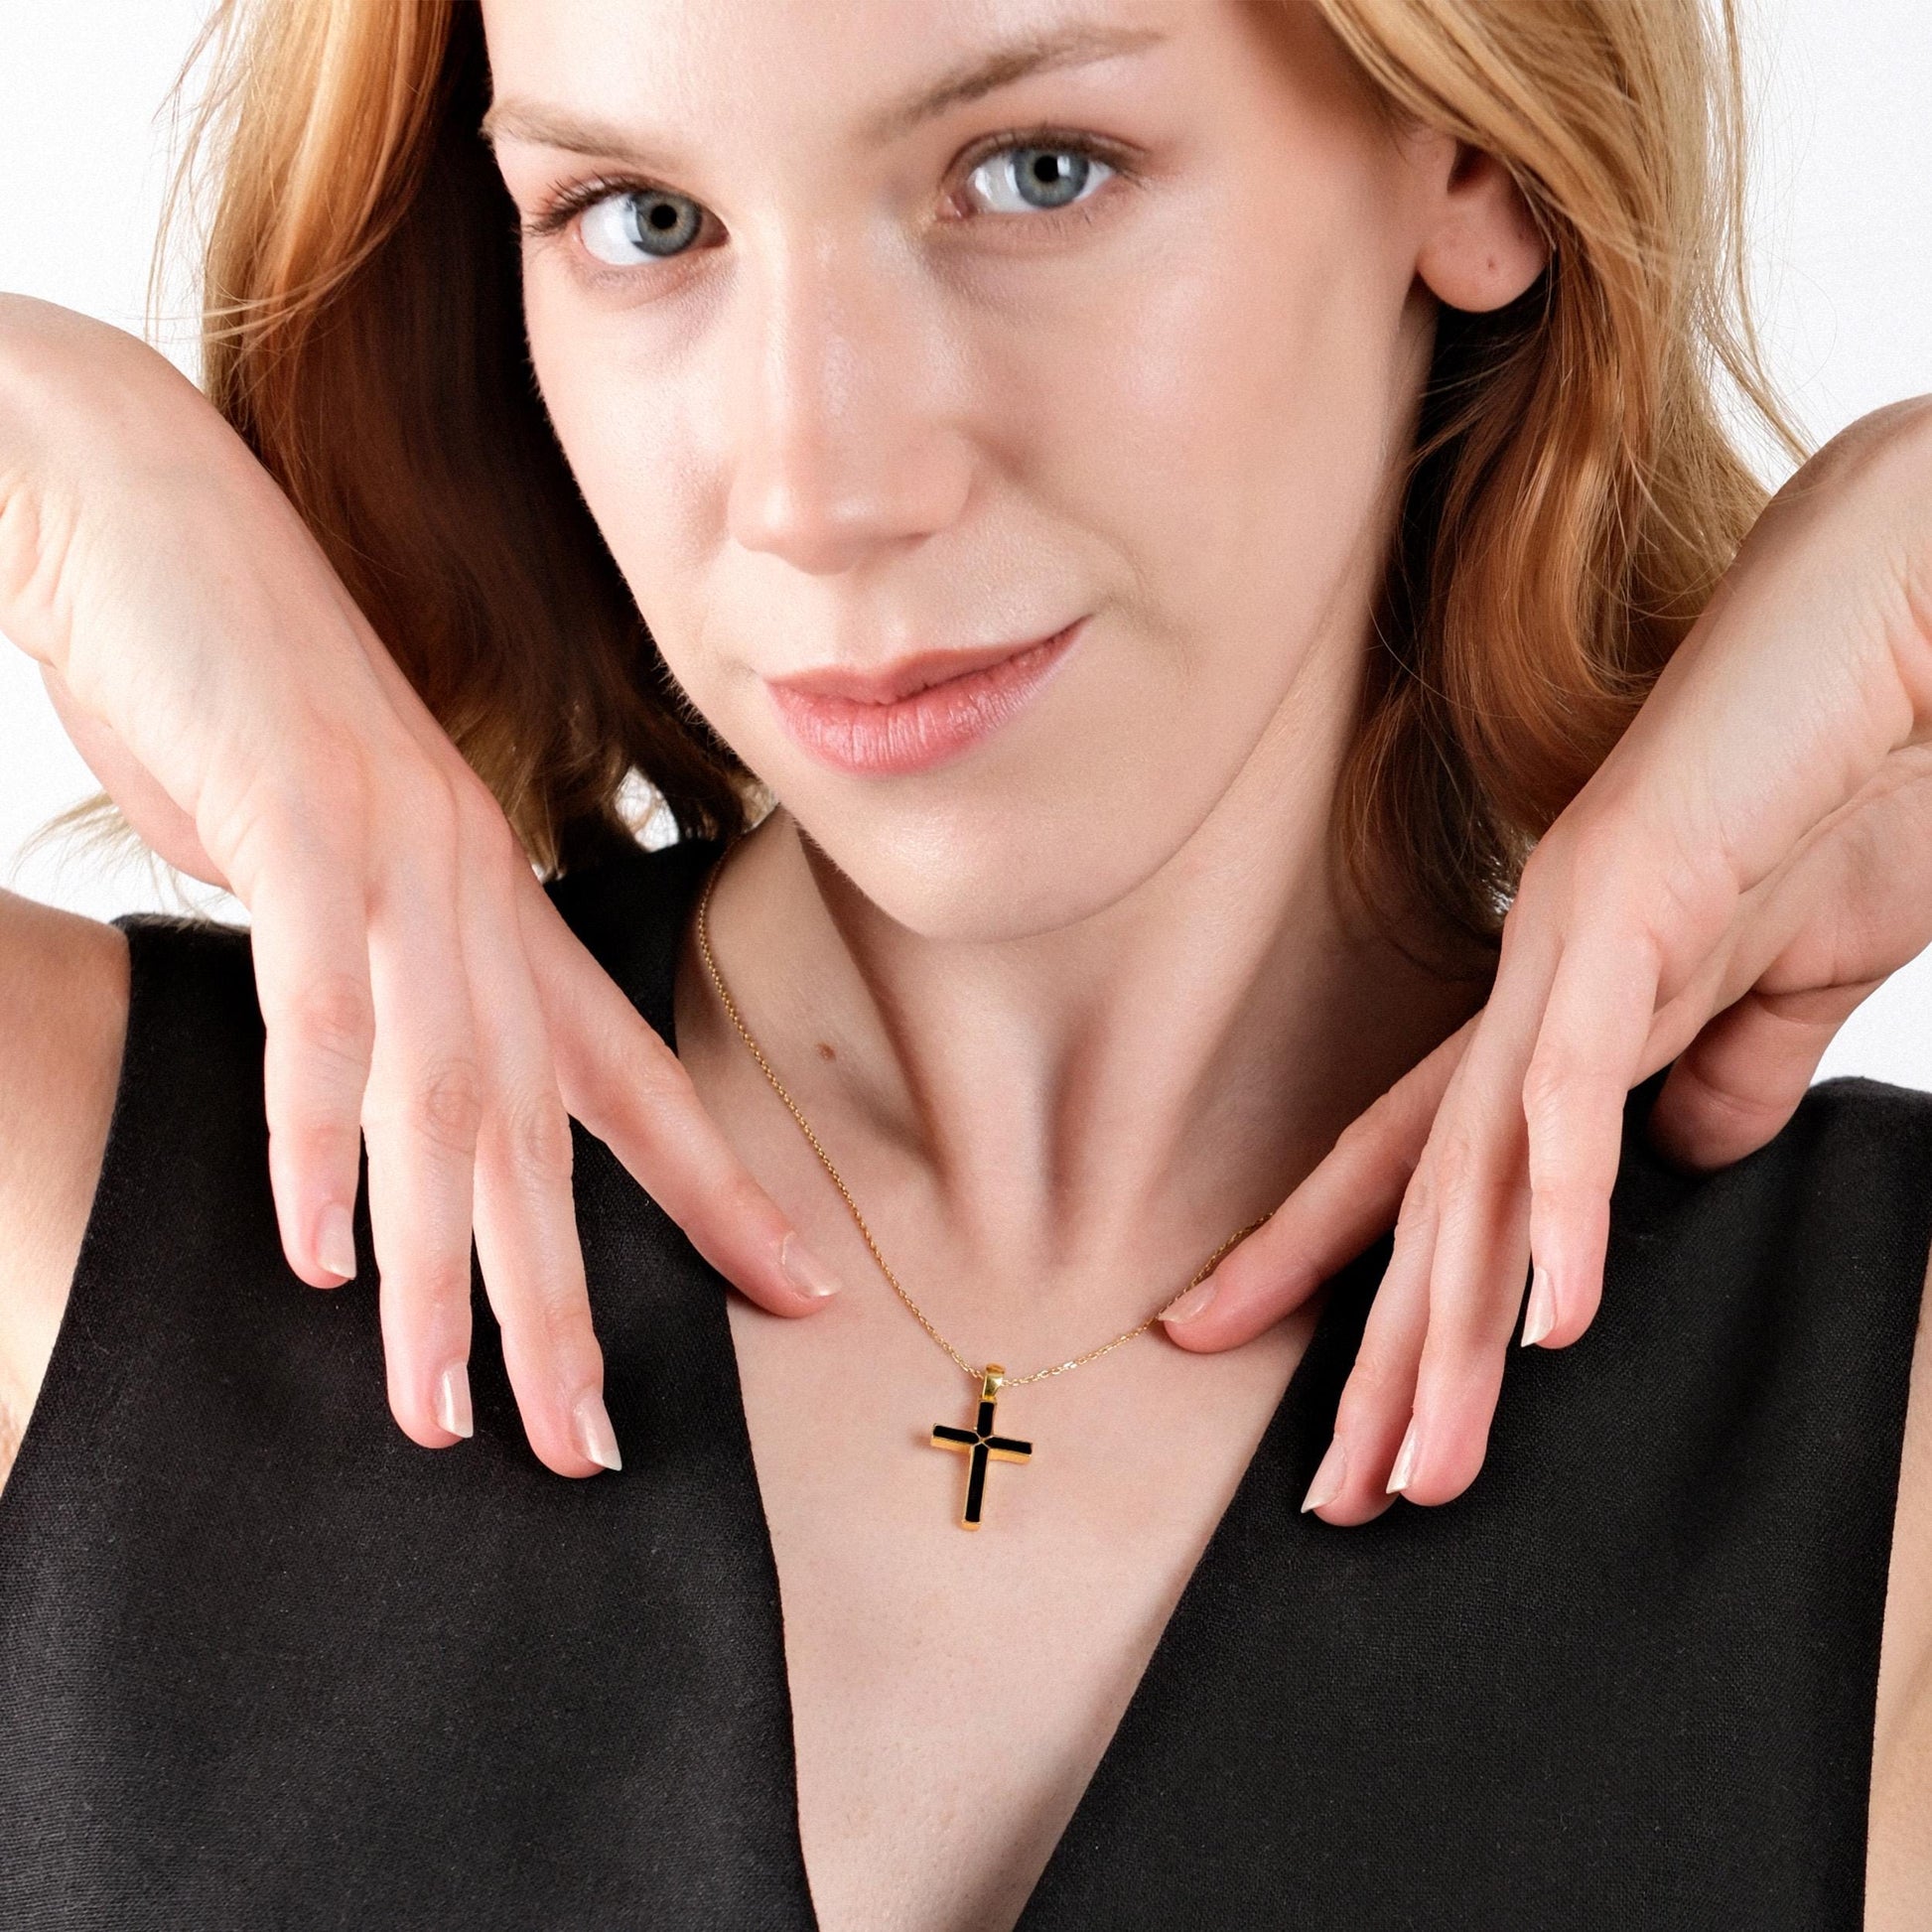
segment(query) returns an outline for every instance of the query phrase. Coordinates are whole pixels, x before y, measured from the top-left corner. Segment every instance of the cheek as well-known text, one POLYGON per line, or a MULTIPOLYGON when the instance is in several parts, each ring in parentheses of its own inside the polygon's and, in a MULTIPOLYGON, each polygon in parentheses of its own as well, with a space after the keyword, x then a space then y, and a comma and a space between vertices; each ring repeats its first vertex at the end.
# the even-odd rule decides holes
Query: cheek
POLYGON ((1365 246, 1354 195, 1339 192, 1325 207, 1266 185, 1263 196, 1221 204, 1140 268, 1130 302, 1116 302, 1086 335, 1087 353, 1056 353, 1048 368, 1017 361, 1003 382, 1048 481, 1044 493, 1076 520, 1100 530, 1125 563, 1141 607, 1134 615, 1188 677, 1187 699, 1224 718, 1233 708, 1272 712, 1339 596, 1358 582, 1364 540, 1379 531, 1379 498, 1405 433, 1412 385, 1403 328, 1408 274, 1365 246))
POLYGON ((683 633, 676 617, 680 604, 696 601, 689 584, 702 541, 698 525, 704 470, 686 384, 665 380, 644 350, 649 338, 621 312, 604 312, 550 286, 550 275, 533 271, 526 280, 526 324, 536 380, 555 433, 591 514, 652 629, 670 637, 683 633))

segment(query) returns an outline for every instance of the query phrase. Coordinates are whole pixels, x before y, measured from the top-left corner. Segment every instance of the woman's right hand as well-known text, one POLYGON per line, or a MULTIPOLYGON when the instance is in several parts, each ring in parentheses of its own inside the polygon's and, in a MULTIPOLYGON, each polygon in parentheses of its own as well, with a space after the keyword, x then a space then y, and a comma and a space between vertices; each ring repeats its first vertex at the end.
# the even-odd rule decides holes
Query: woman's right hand
POLYGON ((1916 398, 1864 416, 1811 457, 1773 498, 1618 743, 1536 844, 1504 923, 1496 973, 1481 1011, 1362 1114, 1276 1214, 1216 1270, 1216 1288, 1179 1324, 1187 1347, 1238 1348, 1278 1321, 1393 1223, 1394 1248, 1337 1410, 1336 1441, 1308 1502, 1333 1524, 1361 1524, 1391 1506, 1394 1490, 1430 1506, 1460 1496, 1482 1466, 1518 1313, 1523 1342, 1561 1349, 1587 1332, 1598 1310, 1630 1089, 1669 1065, 1643 1128, 1658 1153, 1692 1171, 1719 1170, 1766 1145, 1796 1113, 1829 1043, 1861 1001, 1932 943, 1932 398, 1916 398))
POLYGON ((470 1433, 471 1235, 527 1434, 545 1464, 573 1476, 617 1463, 574 1218, 569 1116, 606 1143, 717 1269, 759 1306, 785 1316, 812 1311, 834 1285, 709 1119, 677 1058, 564 925, 496 803, 396 669, 287 498, 213 407, 158 353, 125 333, 40 302, 0 296, 0 629, 35 657, 74 743, 140 835, 178 869, 229 891, 248 908, 266 1040, 265 1085, 273 1194, 288 1265, 314 1287, 335 1287, 357 1271, 350 1221, 363 1141, 391 1411, 413 1441, 441 1448, 470 1433))

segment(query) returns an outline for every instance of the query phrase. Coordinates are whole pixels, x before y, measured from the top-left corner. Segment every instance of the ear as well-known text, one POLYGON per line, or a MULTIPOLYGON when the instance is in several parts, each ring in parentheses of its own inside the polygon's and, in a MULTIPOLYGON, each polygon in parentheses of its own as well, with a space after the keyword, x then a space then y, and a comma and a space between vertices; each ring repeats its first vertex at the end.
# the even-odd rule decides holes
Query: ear
POLYGON ((1444 305, 1462 311, 1485 312, 1501 308, 1527 292, 1548 264, 1550 248, 1511 173, 1495 157, 1458 142, 1436 198, 1437 204, 1416 264, 1420 278, 1444 305))

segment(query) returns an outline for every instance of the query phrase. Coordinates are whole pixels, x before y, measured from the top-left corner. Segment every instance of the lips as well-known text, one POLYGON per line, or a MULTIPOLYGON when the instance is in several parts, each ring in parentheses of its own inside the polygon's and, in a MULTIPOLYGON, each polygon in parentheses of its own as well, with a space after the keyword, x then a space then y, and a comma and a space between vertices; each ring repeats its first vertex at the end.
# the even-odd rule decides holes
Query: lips
POLYGON ((1067 655, 1084 625, 1084 619, 1035 643, 974 651, 934 652, 908 658, 876 673, 833 666, 766 681, 779 717, 793 740, 818 760, 840 771, 864 775, 897 775, 929 769, 960 756, 998 731, 1029 703, 1067 655))

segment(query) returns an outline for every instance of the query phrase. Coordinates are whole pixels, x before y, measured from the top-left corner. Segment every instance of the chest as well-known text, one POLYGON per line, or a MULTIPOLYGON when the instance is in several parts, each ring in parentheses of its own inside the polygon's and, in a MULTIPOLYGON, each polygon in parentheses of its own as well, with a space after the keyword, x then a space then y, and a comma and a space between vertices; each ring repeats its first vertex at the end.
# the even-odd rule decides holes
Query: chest
POLYGON ((978 1531, 960 1527, 970 1456, 931 1444, 935 1423, 970 1429, 977 1420, 977 1389, 897 1311, 839 1306, 801 1324, 779 1321, 734 1297, 731 1318, 744 1402, 783 1603, 801 1846, 824 1932, 1009 1932, 1102 1757, 1160 1635, 1281 1399, 1308 1336, 1300 1318, 1229 1356, 1190 1356, 1154 1334, 1074 1373, 1001 1393, 995 1419, 999 1434, 1033 1444, 1026 1461, 990 1461, 978 1531))

